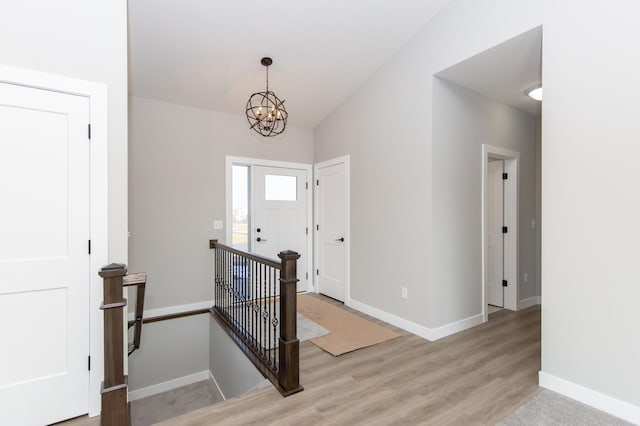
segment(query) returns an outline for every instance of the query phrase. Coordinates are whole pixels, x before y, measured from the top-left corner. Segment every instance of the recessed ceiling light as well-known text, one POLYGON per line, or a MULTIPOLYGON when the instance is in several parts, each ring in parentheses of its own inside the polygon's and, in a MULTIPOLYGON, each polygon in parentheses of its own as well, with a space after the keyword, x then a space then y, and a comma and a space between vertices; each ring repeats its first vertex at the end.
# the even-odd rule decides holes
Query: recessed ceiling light
POLYGON ((537 101, 542 101, 543 95, 543 90, 541 86, 539 87, 535 87, 527 91, 527 95, 533 99, 537 101))

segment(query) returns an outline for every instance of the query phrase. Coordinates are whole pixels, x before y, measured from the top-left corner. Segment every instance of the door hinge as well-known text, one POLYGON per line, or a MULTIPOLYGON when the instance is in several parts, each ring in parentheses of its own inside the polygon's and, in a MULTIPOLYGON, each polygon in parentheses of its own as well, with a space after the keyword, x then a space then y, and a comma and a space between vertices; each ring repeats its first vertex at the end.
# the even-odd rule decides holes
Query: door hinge
POLYGON ((508 173, 504 173, 503 172, 502 177, 503 180, 507 180, 508 178, 508 173))
POLYGON ((502 280, 502 285, 503 287, 507 287, 508 285, 508 284, 507 280, 502 280))
POLYGON ((316 269, 316 275, 319 275, 319 269, 316 269))
POLYGON ((319 224, 316 225, 316 230, 319 231, 319 224))
POLYGON ((306 235, 308 235, 308 227, 306 227, 306 235))
POLYGON ((308 188, 308 182, 305 182, 305 186, 307 190, 308 188))
POLYGON ((91 124, 88 124, 88 138, 90 141, 91 137, 91 124))
POLYGON ((91 368, 91 356, 88 356, 88 369, 90 372, 91 368))
POLYGON ((505 234, 508 232, 508 227, 504 226, 502 228, 502 233, 505 234))
POLYGON ((308 280, 309 276, 308 271, 306 274, 306 280, 308 280))
POLYGON ((91 254, 91 240, 88 240, 88 254, 91 254))
POLYGON ((316 180, 316 185, 319 186, 319 179, 316 180))

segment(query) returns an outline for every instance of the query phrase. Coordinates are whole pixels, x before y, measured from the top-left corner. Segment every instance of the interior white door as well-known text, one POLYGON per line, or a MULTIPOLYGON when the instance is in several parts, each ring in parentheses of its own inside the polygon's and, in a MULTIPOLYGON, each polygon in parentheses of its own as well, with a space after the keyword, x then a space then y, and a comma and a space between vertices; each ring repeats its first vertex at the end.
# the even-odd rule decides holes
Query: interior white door
POLYGON ((343 161, 336 164, 318 167, 316 176, 317 230, 317 280, 319 292, 333 298, 345 302, 345 291, 347 264, 347 246, 346 235, 348 215, 347 210, 347 192, 346 165, 343 161))
POLYGON ((504 288, 502 284, 504 273, 504 236, 502 229, 504 222, 504 186, 502 177, 504 166, 502 159, 488 162, 487 200, 488 214, 488 228, 487 232, 488 240, 488 264, 487 303, 495 306, 504 307, 504 288))
POLYGON ((0 325, 2 344, 0 355, 0 423, 8 425, 44 425, 88 413, 89 295, 90 267, 88 249, 90 234, 89 166, 90 154, 87 128, 89 121, 89 102, 87 98, 21 86, 0 83, 0 192, 2 199, 0 210, 0 325))
POLYGON ((307 174, 306 170, 263 166, 254 166, 253 214, 251 219, 252 227, 252 251, 263 256, 278 260, 278 253, 285 250, 291 250, 301 254, 297 264, 298 291, 306 291, 308 282, 307 269, 308 256, 307 249, 307 174))

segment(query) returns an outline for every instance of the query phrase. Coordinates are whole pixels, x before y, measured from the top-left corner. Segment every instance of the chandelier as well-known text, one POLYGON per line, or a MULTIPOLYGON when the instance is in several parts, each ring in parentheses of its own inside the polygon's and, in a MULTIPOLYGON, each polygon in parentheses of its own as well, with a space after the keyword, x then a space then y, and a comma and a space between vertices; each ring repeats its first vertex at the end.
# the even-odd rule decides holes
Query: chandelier
POLYGON ((269 91, 268 68, 273 63, 272 59, 268 57, 261 58, 261 64, 266 67, 266 91, 252 94, 246 104, 246 115, 251 128, 264 137, 272 137, 280 134, 285 130, 288 114, 284 106, 284 100, 280 100, 273 91, 269 91))

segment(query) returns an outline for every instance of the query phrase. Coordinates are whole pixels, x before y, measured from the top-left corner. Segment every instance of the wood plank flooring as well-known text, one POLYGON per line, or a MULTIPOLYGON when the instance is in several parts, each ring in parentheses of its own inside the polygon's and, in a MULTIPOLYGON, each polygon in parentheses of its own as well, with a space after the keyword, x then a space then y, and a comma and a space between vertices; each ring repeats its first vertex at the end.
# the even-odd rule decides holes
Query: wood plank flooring
MULTIPOLYGON (((270 388, 236 398, 166 421, 162 425, 248 425, 252 424, 305 425, 321 425, 458 424, 462 425, 493 424, 508 415, 538 391, 537 376, 540 366, 540 306, 517 312, 503 310, 491 315, 488 323, 435 342, 430 342, 390 326, 403 334, 399 338, 337 357, 332 356, 309 342, 301 343, 301 382, 305 388, 303 392, 284 399, 274 390, 270 388)), ((359 315, 370 318, 356 311, 351 311, 359 315)))
MULTIPOLYGON (((309 342, 301 342, 301 382, 306 390, 284 399, 275 389, 268 388, 225 401, 166 421, 162 425, 365 425, 470 425, 493 424, 505 417, 538 392, 537 375, 540 368, 540 307, 536 306, 519 312, 503 310, 490 315, 488 323, 435 342, 430 342, 391 326, 387 326, 401 333, 400 337, 384 343, 337 357, 332 356, 309 342)), ((358 312, 345 308, 374 322, 383 323, 358 312)), ((338 303, 322 296, 314 296, 333 303, 338 303)))

